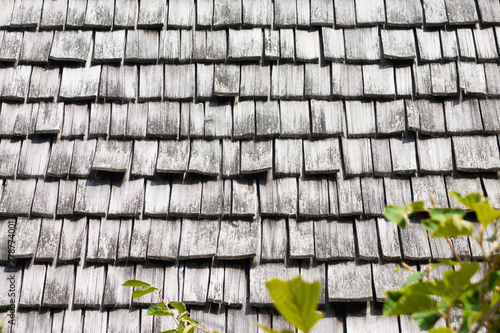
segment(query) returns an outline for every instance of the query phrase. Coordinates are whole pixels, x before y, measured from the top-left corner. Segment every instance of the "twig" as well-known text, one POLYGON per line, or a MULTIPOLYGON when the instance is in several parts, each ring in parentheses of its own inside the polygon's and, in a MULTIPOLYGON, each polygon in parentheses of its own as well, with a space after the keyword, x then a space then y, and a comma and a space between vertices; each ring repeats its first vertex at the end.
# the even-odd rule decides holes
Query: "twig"
POLYGON ((477 325, 473 331, 470 333, 478 333, 480 328, 484 326, 485 322, 493 315, 498 313, 499 310, 500 312, 500 299, 494 306, 490 308, 490 309, 487 313, 483 314, 477 323, 477 325))
POLYGON ((457 253, 452 242, 450 238, 446 237, 448 238, 445 238, 449 245, 455 257, 460 264, 462 264, 463 263, 461 259, 457 253))

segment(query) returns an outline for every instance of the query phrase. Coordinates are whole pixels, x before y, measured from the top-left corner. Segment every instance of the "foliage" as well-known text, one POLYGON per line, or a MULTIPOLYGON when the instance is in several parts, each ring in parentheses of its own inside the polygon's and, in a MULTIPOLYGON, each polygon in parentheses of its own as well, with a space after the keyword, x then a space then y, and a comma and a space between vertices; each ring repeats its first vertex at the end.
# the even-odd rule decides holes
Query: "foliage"
MULTIPOLYGON (((323 314, 316 311, 318 303, 321 286, 319 282, 309 283, 303 281, 300 276, 288 281, 285 281, 275 278, 267 282, 266 286, 270 292, 270 296, 278 312, 301 332, 308 333, 318 320, 322 318, 323 314)), ((205 324, 198 322, 191 318, 184 303, 173 301, 167 302, 162 298, 158 289, 145 282, 137 280, 128 280, 121 286, 132 287, 139 287, 139 289, 134 290, 132 294, 133 298, 137 298, 155 292, 159 298, 160 302, 152 305, 147 311, 147 315, 160 316, 168 316, 172 317, 177 328, 162 332, 163 333, 194 333, 195 328, 207 333, 218 333, 207 328, 205 324)), ((278 331, 268 327, 255 323, 257 326, 270 333, 294 333, 288 330, 278 331)))
POLYGON ((402 206, 386 206, 384 216, 404 229, 411 213, 425 212, 429 217, 420 221, 431 237, 442 237, 446 239, 455 256, 455 260, 439 260, 440 264, 434 263, 429 265, 420 273, 403 263, 402 267, 413 272, 407 278, 407 282, 398 290, 386 292, 387 300, 384 306, 384 315, 412 314, 413 322, 422 329, 435 333, 466 332, 478 332, 485 329, 489 332, 500 332, 500 281, 499 230, 500 211, 493 208, 488 198, 484 198, 480 193, 473 193, 463 196, 456 192, 450 192, 451 196, 476 214, 477 219, 480 223, 478 232, 474 233, 474 224, 464 219, 467 211, 463 209, 452 209, 426 208, 422 200, 402 206), (460 258, 455 250, 451 237, 469 236, 477 242, 482 250, 484 259, 483 268, 484 272, 480 273, 481 263, 460 258), (430 279, 431 270, 441 265, 447 266, 449 270, 444 273, 442 279, 430 279), (455 325, 450 318, 453 310, 461 313, 459 323, 455 325), (435 328, 436 323, 443 317, 446 327, 435 328), (471 278, 477 274, 481 274, 478 282, 471 282, 471 278), (487 226, 491 234, 487 235, 487 226))
POLYGON ((166 302, 160 294, 158 289, 145 282, 137 280, 128 280, 121 286, 132 287, 139 287, 139 289, 134 290, 132 294, 134 299, 155 292, 159 298, 160 302, 152 305, 147 311, 147 315, 160 316, 167 316, 172 317, 173 321, 175 322, 176 328, 161 333, 194 333, 195 328, 207 333, 218 333, 207 328, 205 324, 199 322, 191 318, 184 303, 175 301, 166 302))

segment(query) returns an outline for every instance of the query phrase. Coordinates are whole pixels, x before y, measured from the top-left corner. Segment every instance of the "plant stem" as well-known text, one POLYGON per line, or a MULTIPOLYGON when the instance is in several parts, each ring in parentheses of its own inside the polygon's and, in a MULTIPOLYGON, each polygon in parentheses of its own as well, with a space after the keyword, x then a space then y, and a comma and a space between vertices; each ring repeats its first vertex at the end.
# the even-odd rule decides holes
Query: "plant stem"
POLYGON ((462 260, 461 259, 457 253, 451 240, 451 239, 447 237, 446 240, 448 243, 455 257, 460 264, 462 264, 462 260))
POLYGON ((483 327, 486 321, 493 315, 497 314, 500 309, 500 301, 499 301, 493 305, 487 313, 484 313, 477 323, 477 325, 473 331, 470 333, 478 333, 481 327, 483 327))

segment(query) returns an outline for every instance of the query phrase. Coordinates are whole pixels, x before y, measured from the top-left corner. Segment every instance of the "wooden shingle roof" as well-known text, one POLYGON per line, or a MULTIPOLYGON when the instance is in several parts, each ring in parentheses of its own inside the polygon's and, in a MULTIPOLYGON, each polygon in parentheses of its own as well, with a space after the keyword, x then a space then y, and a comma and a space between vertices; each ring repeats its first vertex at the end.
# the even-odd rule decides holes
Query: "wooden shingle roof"
MULTIPOLYGON (((145 316, 152 298, 132 300, 131 290, 120 285, 133 277, 163 288, 164 298, 189 303, 193 318, 220 332, 258 332, 253 320, 282 330, 287 324, 274 311, 263 282, 273 277, 290 278, 298 275, 322 282, 321 306, 327 315, 314 332, 412 331, 409 317, 383 317, 380 312, 385 292, 404 281, 404 273, 391 274, 402 260, 418 268, 430 261, 453 257, 447 244, 427 237, 418 222, 401 231, 383 218, 384 206, 422 199, 429 203, 432 192, 439 207, 457 207, 446 191, 482 191, 500 208, 500 110, 500 3, 496 0, 161 0, 69 0, 3 1, 0 19, 0 275, 16 277, 16 324, 6 332, 122 332, 124 322, 132 332, 158 332, 171 328, 169 318, 145 316), (15 222, 15 268, 9 267, 9 229, 15 222)), ((461 255, 481 259, 481 251, 466 238, 452 240, 461 255)), ((0 309, 9 309, 10 299, 0 292, 0 309)))

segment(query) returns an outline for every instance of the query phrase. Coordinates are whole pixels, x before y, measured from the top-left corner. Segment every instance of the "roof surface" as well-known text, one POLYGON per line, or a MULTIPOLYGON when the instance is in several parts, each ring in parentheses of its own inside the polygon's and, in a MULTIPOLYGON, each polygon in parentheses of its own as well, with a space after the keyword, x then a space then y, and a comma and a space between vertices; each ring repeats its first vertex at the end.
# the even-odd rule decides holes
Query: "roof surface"
MULTIPOLYGON (((131 0, 7 0, 0 13, 0 259, 3 276, 15 275, 16 332, 158 332, 172 327, 168 318, 145 316, 152 298, 131 299, 131 290, 120 285, 132 277, 162 287, 166 300, 180 300, 191 305, 192 317, 221 332, 258 332, 253 320, 282 330, 286 322, 274 312, 263 282, 275 276, 284 278, 298 276, 322 282, 321 304, 327 315, 314 332, 415 332, 408 317, 381 317, 384 291, 398 287, 405 275, 392 273, 403 260, 418 268, 431 261, 454 256, 445 241, 428 238, 418 222, 401 231, 381 217, 386 204, 402 204, 434 195, 439 207, 457 206, 446 191, 482 191, 500 208, 499 153, 500 113, 500 4, 498 0, 169 0, 139 1, 131 0), (14 274, 8 266, 9 235, 15 222, 14 274)), ((481 250, 466 238, 452 240, 461 256, 481 259, 481 250)), ((0 308, 8 309, 10 302, 7 292, 0 292, 0 308)))

